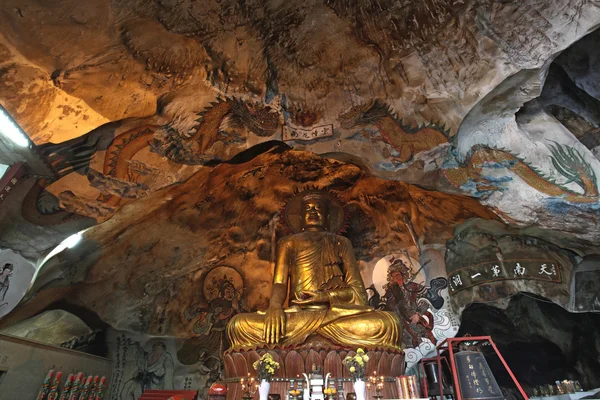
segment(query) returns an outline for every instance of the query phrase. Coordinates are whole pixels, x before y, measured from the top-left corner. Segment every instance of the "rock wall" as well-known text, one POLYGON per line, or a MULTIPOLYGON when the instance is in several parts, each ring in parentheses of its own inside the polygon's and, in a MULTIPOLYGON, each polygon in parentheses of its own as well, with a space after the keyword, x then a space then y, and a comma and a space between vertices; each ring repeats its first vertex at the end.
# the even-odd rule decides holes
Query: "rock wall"
MULTIPOLYGON (((578 380, 585 390, 592 390, 598 387, 600 383, 596 372, 600 366, 598 362, 598 356, 600 349, 600 336, 597 329, 600 317, 597 313, 573 314, 541 297, 519 294, 511 299, 505 310, 498 309, 496 304, 474 304, 464 311, 459 335, 491 335, 511 368, 520 381, 529 392, 536 386, 546 384, 565 379, 578 380)), ((501 385, 511 386, 510 379, 496 357, 488 357, 488 362, 501 385)))
POLYGON ((472 303, 486 303, 505 300, 520 292, 528 292, 546 298, 567 309, 571 309, 571 299, 570 288, 573 270, 578 261, 575 255, 547 241, 512 230, 501 224, 488 221, 472 220, 457 228, 454 237, 447 243, 446 266, 450 282, 450 294, 451 300, 459 312, 472 303))
MULTIPOLYGON (((0 100, 30 135, 59 173, 56 181, 41 181, 20 199, 28 244, 62 239, 55 229, 85 215, 99 222, 111 217, 119 206, 175 182, 183 181, 200 168, 230 159, 259 143, 280 140, 297 149, 353 162, 381 178, 418 184, 424 187, 475 196, 509 222, 521 225, 539 224, 548 229, 561 230, 582 243, 586 253, 599 239, 589 219, 597 212, 599 161, 594 157, 597 97, 593 42, 600 11, 594 3, 581 0, 505 2, 434 0, 402 6, 390 0, 377 7, 367 2, 320 1, 282 3, 268 0, 239 5, 237 1, 184 2, 96 0, 84 7, 73 1, 50 5, 32 0, 10 0, 2 14, 3 94, 0 100), (52 233, 39 232, 38 225, 52 233)), ((0 241, 5 247, 20 246, 14 234, 2 232, 0 241)))

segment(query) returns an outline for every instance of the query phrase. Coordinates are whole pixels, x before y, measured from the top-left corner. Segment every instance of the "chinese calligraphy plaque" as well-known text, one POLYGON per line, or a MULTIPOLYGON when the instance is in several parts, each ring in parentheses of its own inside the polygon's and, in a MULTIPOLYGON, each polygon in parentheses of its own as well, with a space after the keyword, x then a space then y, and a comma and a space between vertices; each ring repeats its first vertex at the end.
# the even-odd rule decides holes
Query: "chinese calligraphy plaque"
POLYGON ((538 280, 558 283, 562 282, 559 263, 553 260, 543 259, 514 259, 501 262, 488 262, 477 264, 459 269, 449 274, 450 290, 450 294, 454 294, 462 290, 470 288, 481 284, 506 280, 538 280))
POLYGON ((283 126, 282 137, 283 141, 309 141, 318 139, 322 138, 333 137, 334 133, 333 129, 333 125, 326 125, 318 126, 308 129, 296 127, 294 126, 286 125, 283 126))
POLYGON ((483 353, 472 351, 462 351, 454 355, 459 378, 461 395, 464 400, 500 400, 504 399, 501 390, 486 361, 483 353))

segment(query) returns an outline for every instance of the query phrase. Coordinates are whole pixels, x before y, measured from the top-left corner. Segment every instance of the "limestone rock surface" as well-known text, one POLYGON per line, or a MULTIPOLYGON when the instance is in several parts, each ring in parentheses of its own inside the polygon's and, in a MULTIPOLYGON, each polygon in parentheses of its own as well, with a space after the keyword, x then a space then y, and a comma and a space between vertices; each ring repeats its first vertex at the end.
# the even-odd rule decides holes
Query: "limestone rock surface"
POLYGON ((289 232, 279 212, 291 195, 306 188, 317 187, 334 192, 347 207, 348 223, 345 235, 351 239, 357 258, 362 265, 416 246, 443 243, 451 237, 454 225, 471 218, 498 219, 495 215, 473 199, 426 190, 407 184, 374 178, 353 165, 321 158, 310 153, 290 150, 278 153, 274 150, 240 164, 222 164, 212 169, 202 169, 184 182, 160 190, 126 205, 109 220, 85 232, 83 242, 59 255, 59 262, 52 265, 63 279, 37 283, 45 289, 30 301, 43 300, 44 290, 77 284, 68 295, 69 299, 95 312, 112 327, 157 335, 187 336, 193 322, 185 315, 211 300, 207 287, 211 285, 210 271, 220 270, 240 281, 244 309, 261 309, 268 305, 276 241, 289 232))

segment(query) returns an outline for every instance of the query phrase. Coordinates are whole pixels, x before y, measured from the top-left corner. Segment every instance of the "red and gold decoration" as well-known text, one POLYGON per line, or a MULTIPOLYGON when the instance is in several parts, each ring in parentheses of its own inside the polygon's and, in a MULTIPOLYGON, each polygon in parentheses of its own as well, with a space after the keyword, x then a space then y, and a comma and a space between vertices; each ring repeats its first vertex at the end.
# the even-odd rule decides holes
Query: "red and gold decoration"
POLYGON ((99 376, 95 376, 93 379, 92 383, 87 400, 95 400, 97 390, 99 382, 100 377, 99 376))
POLYGON ((104 390, 106 385, 106 377, 102 376, 99 382, 98 387, 96 392, 96 396, 94 400, 102 400, 104 394, 104 390))
POLYGON ((50 389, 50 388, 54 374, 54 370, 50 370, 47 375, 41 387, 37 397, 37 400, 44 400, 50 389))
POLYGON ((93 376, 89 375, 85 381, 85 385, 84 383, 79 400, 83 400, 87 399, 87 397, 91 388, 92 384, 93 376))
POLYGON ((79 399, 79 395, 81 392, 81 388, 84 383, 83 380, 83 373, 79 372, 74 380, 72 388, 69 394, 69 400, 77 400, 79 399))
POLYGON ((58 371, 55 376, 52 384, 50 387, 49 392, 47 398, 47 400, 56 400, 58 397, 59 388, 61 381, 62 376, 63 372, 58 371))
POLYGON ((71 389, 72 388, 75 377, 73 374, 69 374, 67 378, 64 386, 60 396, 60 400, 68 400, 71 389))
POLYGON ((242 399, 252 399, 257 391, 258 389, 258 384, 255 379, 255 378, 250 376, 250 373, 248 373, 247 378, 241 378, 240 383, 242 395, 242 399))

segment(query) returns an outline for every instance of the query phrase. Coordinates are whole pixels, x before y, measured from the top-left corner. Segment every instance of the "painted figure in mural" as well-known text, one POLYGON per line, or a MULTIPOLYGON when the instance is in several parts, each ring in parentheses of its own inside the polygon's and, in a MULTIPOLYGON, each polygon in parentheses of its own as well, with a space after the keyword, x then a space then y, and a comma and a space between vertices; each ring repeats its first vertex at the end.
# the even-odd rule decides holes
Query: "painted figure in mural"
POLYGON ((154 343, 151 350, 146 352, 139 343, 136 342, 136 352, 135 356, 137 369, 134 373, 132 378, 124 384, 121 394, 121 400, 138 400, 145 390, 156 389, 173 389, 174 362, 164 343, 160 342, 154 343))
POLYGON ((198 336, 186 340, 177 353, 178 360, 185 365, 200 363, 207 365, 214 364, 207 361, 212 357, 219 355, 224 349, 224 343, 228 343, 225 331, 228 323, 233 316, 242 312, 241 297, 242 285, 241 276, 233 269, 229 267, 217 267, 205 278, 204 291, 208 301, 208 307, 199 307, 191 313, 188 309, 184 313, 185 318, 189 320, 196 319, 193 330, 198 336))
POLYGON ((395 312, 400 316, 404 329, 404 341, 406 346, 418 347, 423 338, 429 339, 433 343, 437 343, 433 333, 434 323, 433 315, 428 309, 433 305, 437 310, 443 306, 443 299, 438 293, 447 286, 447 280, 443 278, 437 278, 432 280, 428 289, 424 284, 413 282, 415 277, 402 259, 392 258, 388 271, 387 283, 384 287, 385 294, 382 300, 386 310, 395 312))
POLYGON ((308 190, 291 198, 286 205, 285 216, 289 227, 296 233, 284 237, 279 240, 269 308, 266 312, 238 314, 229 322, 228 331, 233 350, 254 348, 269 345, 292 346, 302 344, 312 335, 318 335, 336 344, 351 346, 399 349, 399 338, 401 334, 400 322, 394 313, 376 310, 368 305, 365 289, 353 252, 350 240, 337 234, 343 224, 344 212, 340 203, 333 195, 319 190, 308 190), (288 283, 290 287, 290 307, 284 310, 283 306, 288 294, 288 283))
POLYGON ((206 335, 212 331, 224 331, 229 320, 236 314, 240 312, 239 296, 235 287, 232 281, 228 280, 226 276, 220 279, 213 279, 213 285, 217 291, 217 296, 210 300, 208 308, 198 308, 195 312, 190 314, 186 310, 186 317, 189 319, 198 318, 193 328, 194 332, 201 335, 206 335))
POLYGON ((12 274, 14 267, 12 263, 6 263, 3 267, 0 273, 0 297, 1 295, 0 301, 3 303, 10 284, 10 278, 12 274))
POLYGON ((373 284, 366 289, 368 300, 368 304, 375 309, 380 309, 380 310, 384 308, 381 302, 381 297, 379 293, 373 284))

